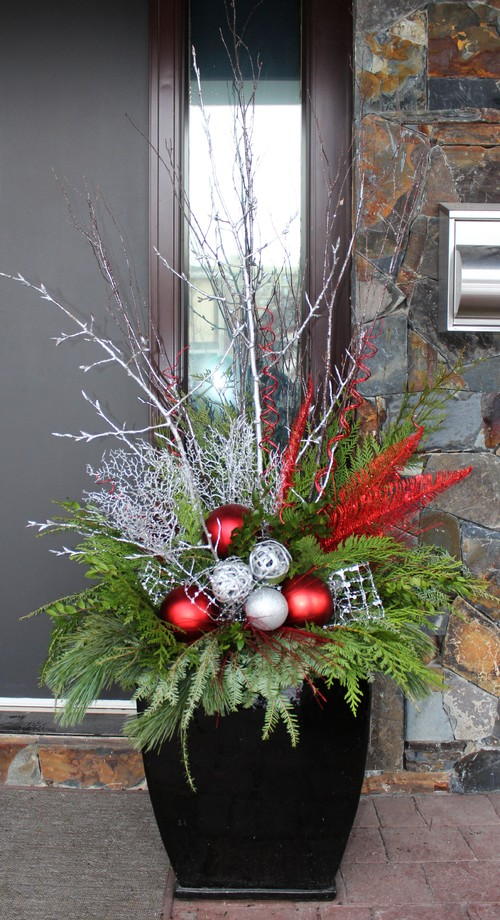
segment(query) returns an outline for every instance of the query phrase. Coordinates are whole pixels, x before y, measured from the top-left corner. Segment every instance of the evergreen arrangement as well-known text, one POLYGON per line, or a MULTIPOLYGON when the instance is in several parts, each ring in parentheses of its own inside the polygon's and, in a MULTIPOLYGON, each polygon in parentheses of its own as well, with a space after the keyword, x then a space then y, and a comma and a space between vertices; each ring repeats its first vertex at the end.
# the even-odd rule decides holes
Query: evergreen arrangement
POLYGON ((115 683, 128 695, 148 702, 144 711, 127 722, 124 732, 138 748, 154 748, 179 733, 188 770, 188 729, 197 709, 219 716, 264 702, 263 739, 283 720, 293 745, 299 741, 295 704, 289 688, 300 689, 304 681, 314 688, 321 706, 323 684, 339 681, 354 712, 359 702, 362 682, 378 673, 389 675, 413 699, 440 685, 437 672, 428 666, 434 655, 432 620, 458 596, 480 588, 459 562, 439 548, 418 544, 409 527, 419 509, 469 474, 468 470, 430 475, 409 470, 424 431, 418 417, 428 405, 425 398, 386 432, 381 442, 362 433, 356 420, 355 384, 353 380, 318 443, 310 386, 284 448, 267 451, 264 472, 257 472, 252 421, 241 418, 231 406, 211 409, 182 403, 184 421, 182 453, 167 433, 157 434, 157 443, 137 442, 134 451, 110 450, 99 470, 90 471, 98 484, 83 504, 63 503, 65 515, 41 526, 44 531, 78 531, 82 539, 69 556, 84 567, 91 584, 83 593, 56 601, 45 609, 55 627, 42 678, 65 704, 59 714, 65 724, 80 721, 90 703, 115 683))

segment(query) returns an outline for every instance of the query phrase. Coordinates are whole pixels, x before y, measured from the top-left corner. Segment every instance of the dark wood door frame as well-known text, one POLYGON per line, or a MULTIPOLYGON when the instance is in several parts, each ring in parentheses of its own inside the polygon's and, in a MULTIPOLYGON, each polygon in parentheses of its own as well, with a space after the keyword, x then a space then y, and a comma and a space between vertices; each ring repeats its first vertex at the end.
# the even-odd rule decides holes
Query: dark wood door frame
MULTIPOLYGON (((330 241, 340 238, 346 253, 351 234, 352 63, 353 33, 352 12, 344 0, 307 0, 303 5, 303 76, 305 167, 305 217, 306 290, 313 301, 322 287, 326 246, 326 217, 330 201, 343 200, 330 231, 330 241), (329 188, 327 172, 334 181, 333 189, 329 188)), ((179 197, 182 191, 182 178, 187 121, 186 112, 188 70, 188 0, 151 0, 151 77, 150 94, 151 116, 151 281, 150 288, 152 321, 160 333, 169 361, 178 364, 176 372, 181 374, 182 351, 186 344, 186 309, 181 280, 158 260, 157 251, 177 271, 182 270, 184 247, 183 220, 179 197)), ((350 340, 350 286, 348 270, 337 296, 334 321, 334 358, 339 363, 350 340)), ((326 317, 322 316, 315 322, 310 341, 311 373, 317 379, 327 334, 326 317)))

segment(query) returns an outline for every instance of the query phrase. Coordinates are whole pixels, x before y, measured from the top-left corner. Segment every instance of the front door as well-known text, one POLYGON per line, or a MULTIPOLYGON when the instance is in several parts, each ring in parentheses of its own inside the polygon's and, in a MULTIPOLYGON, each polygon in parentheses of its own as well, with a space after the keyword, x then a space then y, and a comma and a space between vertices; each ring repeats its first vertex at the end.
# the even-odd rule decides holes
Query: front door
MULTIPOLYGON (((81 4, 55 0, 3 3, 0 39, 0 272, 23 275, 35 284, 42 283, 81 317, 93 315, 102 323, 107 294, 90 248, 72 223, 62 189, 66 189, 77 220, 85 216, 82 198, 86 182, 97 198, 109 232, 109 243, 119 255, 120 245, 112 220, 121 227, 145 304, 148 300, 148 118, 149 0, 88 0, 81 4)), ((26 527, 28 520, 42 521, 58 513, 52 500, 79 499, 83 489, 91 487, 85 467, 100 460, 105 442, 79 443, 56 438, 51 434, 98 430, 96 414, 82 398, 81 389, 100 398, 115 418, 141 426, 146 412, 122 376, 101 370, 84 375, 78 367, 89 360, 88 347, 75 341, 55 347, 54 337, 75 331, 59 310, 27 288, 0 278, 0 361, 2 414, 0 460, 1 509, 0 697, 16 701, 49 696, 38 683, 38 673, 48 645, 48 618, 20 619, 44 603, 82 587, 76 565, 49 552, 58 543, 35 538, 35 531, 26 527)))

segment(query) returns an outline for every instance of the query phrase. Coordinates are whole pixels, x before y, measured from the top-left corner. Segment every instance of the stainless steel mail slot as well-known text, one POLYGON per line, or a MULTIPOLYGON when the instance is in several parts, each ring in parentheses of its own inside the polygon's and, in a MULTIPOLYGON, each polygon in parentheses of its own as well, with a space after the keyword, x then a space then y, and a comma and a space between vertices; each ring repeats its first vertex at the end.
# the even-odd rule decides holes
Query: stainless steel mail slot
POLYGON ((439 331, 500 331, 500 204, 469 204, 440 203, 439 331))

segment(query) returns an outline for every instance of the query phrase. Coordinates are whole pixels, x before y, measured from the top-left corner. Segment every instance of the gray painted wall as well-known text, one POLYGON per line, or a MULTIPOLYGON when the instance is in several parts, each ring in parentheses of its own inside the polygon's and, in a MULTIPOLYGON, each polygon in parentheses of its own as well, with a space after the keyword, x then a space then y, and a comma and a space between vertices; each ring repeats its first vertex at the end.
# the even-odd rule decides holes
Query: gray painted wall
MULTIPOLYGON (((147 261, 148 147, 141 134, 148 129, 148 0, 86 0, 85 4, 59 0, 3 4, 0 34, 0 271, 23 274, 35 283, 42 282, 59 298, 83 315, 94 313, 102 326, 106 293, 91 251, 70 221, 60 185, 52 172, 82 190, 85 176, 91 188, 100 189, 124 233, 142 294, 147 299, 147 261)), ((44 520, 56 512, 52 499, 78 498, 91 484, 85 472, 87 462, 97 462, 105 444, 84 445, 52 437, 52 431, 98 430, 98 419, 81 398, 81 389, 98 394, 118 420, 142 425, 146 413, 124 376, 104 370, 83 376, 77 367, 90 359, 89 348, 81 344, 56 347, 50 337, 73 331, 69 322, 52 306, 25 288, 0 278, 0 344, 1 410, 0 480, 2 519, 0 538, 0 696, 46 696, 48 691, 38 686, 37 674, 47 646, 48 624, 45 617, 23 622, 20 618, 43 603, 79 588, 83 581, 74 565, 49 553, 50 539, 35 539, 35 532, 26 528, 27 519, 44 520)), ((119 252, 117 241, 108 225, 111 246, 119 252)))

